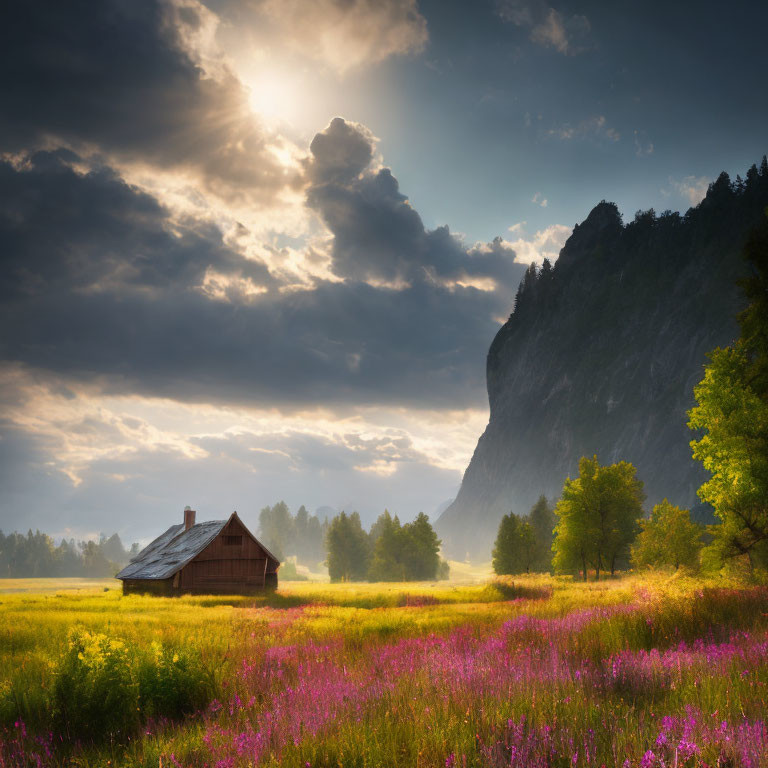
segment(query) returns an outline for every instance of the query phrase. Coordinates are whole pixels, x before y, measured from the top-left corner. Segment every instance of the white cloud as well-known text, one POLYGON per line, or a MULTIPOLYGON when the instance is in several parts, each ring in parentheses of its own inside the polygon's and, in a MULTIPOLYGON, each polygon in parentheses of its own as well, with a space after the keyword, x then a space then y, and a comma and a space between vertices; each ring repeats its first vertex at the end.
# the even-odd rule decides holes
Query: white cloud
POLYGON ((516 253, 515 262, 526 264, 534 263, 541 264, 546 257, 553 263, 558 259, 560 250, 571 233, 571 228, 565 225, 555 224, 549 226, 542 230, 538 230, 531 238, 525 236, 525 222, 520 222, 510 227, 508 230, 519 237, 507 243, 516 253))
POLYGON ((548 205, 548 201, 540 192, 536 192, 532 198, 531 197, 531 202, 538 205, 543 208, 546 208, 548 205))
POLYGON ((688 201, 691 206, 696 206, 706 195, 710 181, 707 177, 698 177, 690 175, 678 181, 670 178, 670 185, 677 193, 688 201))
POLYGON ((391 56, 417 53, 423 50, 428 38, 426 19, 419 13, 416 0, 287 0, 265 0, 256 6, 269 26, 264 30, 273 40, 276 34, 281 46, 324 64, 340 74, 383 61, 391 56))

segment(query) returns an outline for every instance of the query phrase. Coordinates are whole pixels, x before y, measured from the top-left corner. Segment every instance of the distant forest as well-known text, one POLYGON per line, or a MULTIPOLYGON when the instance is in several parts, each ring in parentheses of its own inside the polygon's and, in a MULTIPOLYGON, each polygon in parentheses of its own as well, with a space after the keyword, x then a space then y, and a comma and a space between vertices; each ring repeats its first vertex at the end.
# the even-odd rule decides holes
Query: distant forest
MULTIPOLYGON (((260 511, 259 538, 283 562, 287 556, 295 556, 299 562, 310 565, 323 564, 327 567, 331 581, 403 581, 444 579, 449 577, 449 565, 439 557, 440 543, 427 515, 420 513, 413 522, 401 524, 396 514, 393 518, 386 509, 367 532, 363 529, 359 514, 342 512, 321 521, 318 517, 310 515, 302 504, 294 517, 283 500, 271 507, 267 506, 260 511)), ((281 571, 288 578, 296 578, 296 572, 287 568, 281 571)))
MULTIPOLYGON (((448 566, 439 557, 439 541, 426 515, 420 514, 414 522, 401 525, 399 519, 385 511, 367 533, 362 528, 359 515, 355 512, 349 515, 343 512, 322 520, 308 512, 303 505, 293 515, 284 501, 265 507, 260 511, 258 534, 260 539, 285 566, 281 573, 287 578, 301 578, 291 557, 313 569, 327 564, 332 580, 403 580, 447 578, 448 566)), ((136 543, 126 550, 118 534, 89 541, 62 540, 58 545, 48 534, 30 530, 26 535, 16 532, 6 535, 0 530, 0 578, 71 577, 111 577, 141 549, 136 543)))
POLYGON ((26 535, 16 532, 6 535, 0 530, 0 578, 69 577, 111 577, 139 551, 139 545, 135 543, 126 551, 118 534, 107 537, 102 534, 98 541, 86 541, 64 540, 57 546, 52 538, 44 533, 29 530, 26 535))

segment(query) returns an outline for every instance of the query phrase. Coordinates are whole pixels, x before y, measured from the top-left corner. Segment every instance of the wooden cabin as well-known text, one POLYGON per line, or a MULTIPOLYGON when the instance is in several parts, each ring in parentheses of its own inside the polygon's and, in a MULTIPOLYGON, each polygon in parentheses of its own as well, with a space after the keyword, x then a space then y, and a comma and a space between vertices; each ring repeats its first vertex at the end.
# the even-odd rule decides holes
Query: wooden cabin
POLYGON ((196 594, 252 594, 277 588, 279 560, 253 536, 235 512, 226 520, 196 523, 196 512, 188 507, 184 511, 184 522, 171 527, 142 550, 116 576, 123 581, 123 594, 144 593, 161 595, 196 594))

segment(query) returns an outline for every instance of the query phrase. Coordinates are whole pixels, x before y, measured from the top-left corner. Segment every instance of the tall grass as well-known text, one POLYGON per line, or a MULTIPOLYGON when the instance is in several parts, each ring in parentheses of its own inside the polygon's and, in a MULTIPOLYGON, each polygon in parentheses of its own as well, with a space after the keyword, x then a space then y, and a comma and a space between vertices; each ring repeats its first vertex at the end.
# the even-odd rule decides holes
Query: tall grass
POLYGON ((764 766, 768 765, 768 735, 765 724, 768 677, 768 589, 670 576, 645 576, 584 585, 547 577, 529 577, 477 585, 287 585, 277 596, 255 599, 122 597, 117 591, 2 596, 0 712, 4 727, 0 765, 62 765, 183 766, 453 766, 764 766))

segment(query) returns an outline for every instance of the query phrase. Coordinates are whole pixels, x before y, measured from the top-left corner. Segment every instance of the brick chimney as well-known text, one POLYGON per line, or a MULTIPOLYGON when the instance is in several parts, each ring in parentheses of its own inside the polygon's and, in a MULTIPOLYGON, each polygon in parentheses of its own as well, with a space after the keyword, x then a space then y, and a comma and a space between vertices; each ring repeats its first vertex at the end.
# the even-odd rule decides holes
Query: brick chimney
POLYGON ((195 520, 196 512, 187 505, 184 510, 184 527, 185 531, 188 530, 195 525, 195 520))

